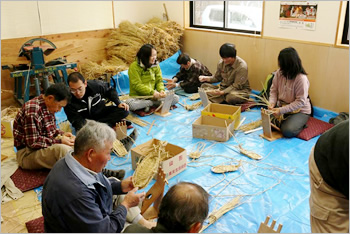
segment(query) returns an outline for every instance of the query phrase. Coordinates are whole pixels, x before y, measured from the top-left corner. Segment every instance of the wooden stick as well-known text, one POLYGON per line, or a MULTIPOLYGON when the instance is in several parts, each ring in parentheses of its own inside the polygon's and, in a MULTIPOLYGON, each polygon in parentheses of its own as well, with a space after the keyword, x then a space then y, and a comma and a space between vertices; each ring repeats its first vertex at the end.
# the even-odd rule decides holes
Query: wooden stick
POLYGON ((264 127, 259 127, 255 129, 253 129, 245 132, 243 133, 248 134, 262 129, 264 127))
POLYGON ((147 133, 148 136, 155 122, 155 120, 153 120, 152 124, 151 124, 149 129, 147 133))
POLYGON ((240 129, 239 128, 243 123, 246 119, 246 117, 244 117, 240 122, 236 129, 240 129))
POLYGON ((163 101, 158 108, 157 106, 157 109, 154 111, 156 112, 160 109, 161 109, 164 103, 163 101))

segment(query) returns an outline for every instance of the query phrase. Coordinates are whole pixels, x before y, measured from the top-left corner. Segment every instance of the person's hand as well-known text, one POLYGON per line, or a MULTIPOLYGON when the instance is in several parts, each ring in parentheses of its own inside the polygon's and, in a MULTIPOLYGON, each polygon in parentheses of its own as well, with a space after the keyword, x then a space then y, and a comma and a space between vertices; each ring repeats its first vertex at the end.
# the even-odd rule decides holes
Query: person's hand
POLYGON ((144 192, 137 194, 134 193, 139 189, 137 188, 132 189, 134 190, 129 191, 127 195, 125 195, 123 202, 120 204, 126 207, 128 209, 136 206, 145 199, 145 197, 146 193, 144 192))
POLYGON ((159 99, 160 97, 160 93, 159 92, 155 90, 153 94, 154 99, 159 99))
POLYGON ((121 181, 121 187, 123 192, 126 193, 132 190, 133 188, 134 190, 134 186, 132 180, 132 176, 129 177, 121 181))
POLYGON ((125 109, 123 110, 129 111, 129 105, 125 103, 120 103, 118 106, 118 108, 125 109))
POLYGON ((75 138, 76 137, 70 137, 63 135, 61 139, 61 143, 69 146, 74 146, 75 138))
POLYGON ((199 75, 199 80, 200 82, 204 82, 209 81, 210 78, 206 76, 201 75, 200 77, 199 75))
POLYGON ((164 90, 159 93, 160 94, 160 98, 165 98, 167 94, 164 90))
POLYGON ((162 79, 168 82, 168 83, 171 82, 172 84, 173 80, 173 79, 164 78, 162 79))
POLYGON ((66 136, 72 139, 75 139, 75 136, 70 132, 66 132, 62 135, 65 136, 66 136))
POLYGON ((281 115, 280 110, 280 108, 272 108, 273 115, 276 117, 279 117, 281 115))
POLYGON ((211 90, 207 93, 210 93, 212 95, 220 96, 224 94, 224 91, 222 91, 218 89, 215 89, 211 90))
POLYGON ((176 87, 176 83, 169 83, 168 81, 168 85, 167 83, 166 87, 169 91, 170 90, 176 87))

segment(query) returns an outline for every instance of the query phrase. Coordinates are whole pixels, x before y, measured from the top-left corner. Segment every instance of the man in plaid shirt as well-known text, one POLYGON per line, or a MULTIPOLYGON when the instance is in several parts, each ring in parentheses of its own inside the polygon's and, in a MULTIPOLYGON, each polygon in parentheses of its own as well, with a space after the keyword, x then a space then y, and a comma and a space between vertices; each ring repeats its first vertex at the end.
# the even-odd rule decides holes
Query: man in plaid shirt
POLYGON ((164 79, 168 81, 168 83, 166 86, 169 90, 176 87, 180 87, 187 93, 197 93, 198 89, 201 85, 201 82, 199 80, 199 76, 210 76, 212 75, 206 66, 196 60, 192 58, 186 53, 183 53, 178 57, 177 62, 181 67, 180 71, 171 79, 164 79))
POLYGON ((19 166, 25 169, 32 169, 47 168, 51 169, 56 162, 67 154, 67 152, 71 150, 75 140, 75 136, 68 132, 63 132, 56 127, 56 120, 54 114, 60 111, 62 107, 66 106, 70 97, 70 91, 66 85, 62 83, 58 83, 49 86, 44 95, 40 95, 25 103, 22 108, 17 114, 13 124, 14 145, 17 150, 17 159, 19 166))

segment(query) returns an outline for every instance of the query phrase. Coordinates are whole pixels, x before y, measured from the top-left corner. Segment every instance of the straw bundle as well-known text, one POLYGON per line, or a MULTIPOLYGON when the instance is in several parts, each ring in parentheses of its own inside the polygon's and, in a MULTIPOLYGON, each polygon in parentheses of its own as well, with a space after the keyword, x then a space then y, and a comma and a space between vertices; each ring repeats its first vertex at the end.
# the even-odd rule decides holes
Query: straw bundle
POLYGON ((191 100, 196 100, 200 98, 200 97, 199 93, 195 93, 193 94, 188 98, 191 100))
POLYGON ((112 151, 119 157, 123 157, 128 154, 128 152, 123 144, 117 139, 116 140, 113 144, 113 148, 112 151))
POLYGON ((147 126, 149 123, 131 114, 129 114, 125 119, 133 123, 142 127, 147 126))
POLYGON ((180 25, 173 21, 163 21, 158 18, 152 18, 150 21, 143 25, 138 23, 133 24, 128 21, 124 21, 120 23, 118 28, 112 31, 106 46, 107 60, 102 61, 100 65, 94 62, 90 62, 83 65, 81 70, 84 76, 88 79, 94 79, 107 72, 117 73, 124 70, 128 69, 129 65, 133 62, 138 51, 142 45, 148 43, 154 45, 157 50, 157 54, 158 60, 162 61, 173 55, 175 53, 180 49, 180 38, 183 33, 183 29, 180 25))
POLYGON ((195 144, 192 149, 189 155, 190 158, 195 159, 199 158, 204 150, 204 149, 206 145, 204 142, 199 142, 195 144))
POLYGON ((239 129, 240 130, 245 132, 259 127, 262 125, 262 120, 260 119, 261 120, 254 121, 247 124, 241 126, 239 129))
POLYGON ((235 197, 229 202, 222 206, 219 210, 215 211, 214 211, 210 214, 209 215, 208 221, 209 223, 207 225, 203 226, 201 230, 198 232, 200 233, 206 229, 208 227, 215 222, 223 215, 234 208, 235 207, 236 207, 239 202, 240 198, 241 197, 235 197))
POLYGON ((1 111, 1 120, 4 121, 9 121, 13 120, 16 116, 18 112, 21 109, 16 107, 11 106, 9 107, 8 107, 1 111))
POLYGON ((239 147, 240 153, 248 157, 256 160, 260 160, 262 157, 261 155, 254 153, 256 152, 250 151, 249 151, 245 149, 240 145, 237 147, 239 147))
POLYGON ((240 160, 238 165, 221 165, 215 166, 211 168, 211 171, 215 173, 223 173, 228 172, 237 171, 241 165, 241 161, 240 160))
POLYGON ((200 102, 197 102, 191 105, 186 105, 184 106, 186 110, 192 111, 193 110, 197 109, 202 105, 202 101, 198 101, 200 102))
POLYGON ((66 121, 60 122, 58 125, 59 129, 63 131, 64 132, 68 132, 72 133, 72 129, 69 121, 67 119, 66 121))
POLYGON ((166 141, 159 141, 158 144, 153 144, 153 147, 147 152, 145 157, 141 158, 139 162, 132 178, 133 183, 135 188, 136 187, 140 187, 138 188, 141 189, 147 186, 157 172, 160 164, 161 162, 170 158, 173 156, 169 152, 165 150, 167 143, 166 141))

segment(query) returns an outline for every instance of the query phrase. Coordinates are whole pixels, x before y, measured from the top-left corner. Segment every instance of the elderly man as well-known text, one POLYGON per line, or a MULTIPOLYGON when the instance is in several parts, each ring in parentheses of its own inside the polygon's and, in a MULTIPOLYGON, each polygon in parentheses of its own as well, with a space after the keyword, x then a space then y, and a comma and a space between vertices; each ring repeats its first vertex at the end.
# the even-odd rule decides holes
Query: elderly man
POLYGON ((221 81, 221 82, 218 86, 216 85, 204 83, 201 87, 205 89, 210 89, 207 93, 210 101, 217 103, 227 103, 233 105, 242 103, 246 102, 247 99, 251 90, 248 79, 248 70, 247 63, 241 58, 237 56, 237 52, 234 44, 228 43, 224 43, 220 48, 219 54, 220 52, 221 59, 217 66, 217 71, 213 77, 209 76, 200 76, 199 79, 202 82, 206 82, 213 83, 221 81))
POLYGON ((133 233, 166 233, 170 232, 175 233, 179 232, 183 233, 187 232, 191 233, 200 232, 202 225, 208 214, 209 209, 208 200, 209 194, 199 185, 187 182, 181 182, 173 186, 172 186, 162 200, 160 206, 158 217, 158 221, 156 227, 149 229, 136 224, 127 227, 124 232, 133 233))
POLYGON ((25 169, 29 169, 52 168, 53 166, 58 160, 66 155, 68 151, 72 150, 71 146, 73 146, 75 137, 71 133, 62 131, 57 128, 56 125, 55 113, 60 111, 68 103, 70 96, 70 91, 62 82, 49 86, 44 95, 41 95, 30 100, 24 104, 22 108, 18 113, 15 118, 13 126, 14 144, 17 150, 16 156, 19 166, 25 169))
MULTIPOLYGON (((121 122, 129 113, 129 106, 125 103, 121 102, 115 89, 112 88, 109 83, 96 80, 92 80, 86 81, 82 74, 78 72, 73 72, 68 77, 68 82, 72 96, 72 100, 64 109, 68 119, 75 129, 77 131, 85 124, 87 119, 89 119, 108 124, 111 128, 115 127, 116 123, 121 122), (105 98, 115 103, 115 106, 106 106, 105 98)), ((131 122, 126 121, 127 125, 131 127, 131 122)))
POLYGON ((140 215, 139 203, 145 199, 145 192, 136 194, 137 188, 134 188, 131 176, 121 182, 113 177, 107 179, 101 172, 110 159, 110 155, 116 135, 112 128, 103 123, 99 123, 91 120, 78 132, 75 142, 74 149, 74 153, 70 152, 61 160, 57 162, 49 174, 43 186, 42 209, 44 220, 45 232, 101 232, 105 233, 112 232, 121 232, 126 221, 134 223, 139 223, 146 226, 150 223, 140 215), (122 202, 113 210, 113 199, 112 195, 124 194, 127 193, 123 199, 118 199, 122 202))

